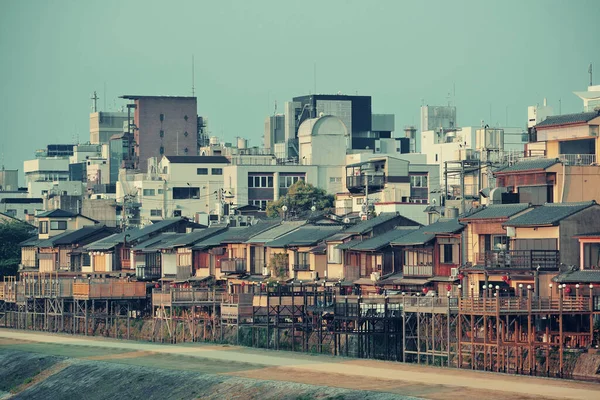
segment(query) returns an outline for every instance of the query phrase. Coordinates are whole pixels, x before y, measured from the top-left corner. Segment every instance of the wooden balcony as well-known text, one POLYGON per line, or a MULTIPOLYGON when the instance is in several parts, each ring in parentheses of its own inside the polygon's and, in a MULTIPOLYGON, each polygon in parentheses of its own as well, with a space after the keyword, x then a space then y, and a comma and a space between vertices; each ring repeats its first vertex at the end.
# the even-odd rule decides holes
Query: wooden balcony
POLYGON ((166 290, 160 289, 153 289, 152 294, 152 303, 155 308, 162 305, 167 306, 205 304, 219 303, 227 301, 227 293, 221 291, 211 290, 207 288, 171 288, 166 290))
POLYGON ((559 296, 547 298, 509 297, 492 298, 472 297, 459 299, 459 312, 473 314, 517 314, 538 313, 584 313, 593 311, 593 303, 588 296, 567 296, 560 298, 559 296))
POLYGON ((225 259, 221 259, 220 264, 221 262, 221 273, 241 273, 246 272, 246 260, 242 258, 229 258, 225 259))
POLYGON ((73 283, 73 297, 76 299, 140 299, 146 297, 146 283, 134 281, 104 279, 102 280, 77 281, 73 283))
POLYGON ((306 264, 305 263, 301 264, 294 264, 293 266, 293 270, 296 271, 310 271, 310 264, 306 264))
POLYGON ((406 277, 433 277, 433 265, 403 265, 403 275, 406 277))
POLYGON ((161 278, 162 275, 160 266, 137 265, 136 270, 136 275, 137 279, 144 280, 151 280, 161 278))
POLYGON ((548 271, 558 270, 560 263, 560 255, 558 250, 510 250, 508 251, 487 251, 483 254, 477 254, 476 258, 478 262, 483 264, 487 269, 516 269, 531 270, 536 269, 548 271))
POLYGON ((374 192, 382 190, 386 182, 386 178, 384 174, 379 175, 366 175, 346 176, 346 185, 348 189, 351 193, 363 193, 368 185, 369 192, 374 192))

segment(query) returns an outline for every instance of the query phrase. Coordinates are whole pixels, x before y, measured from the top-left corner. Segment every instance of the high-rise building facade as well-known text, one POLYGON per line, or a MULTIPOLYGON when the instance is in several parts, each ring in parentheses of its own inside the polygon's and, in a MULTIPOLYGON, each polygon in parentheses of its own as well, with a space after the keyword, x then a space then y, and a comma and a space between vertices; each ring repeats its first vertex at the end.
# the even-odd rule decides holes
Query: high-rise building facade
POLYGON ((146 171, 148 164, 148 158, 153 157, 159 158, 165 155, 198 155, 198 126, 197 103, 196 97, 148 96, 127 95, 122 98, 134 101, 133 126, 131 127, 135 144, 134 148, 136 159, 136 168, 142 171, 146 171))
POLYGON ((124 124, 127 120, 127 113, 121 112, 94 112, 90 114, 90 144, 107 144, 113 135, 122 133, 124 124))

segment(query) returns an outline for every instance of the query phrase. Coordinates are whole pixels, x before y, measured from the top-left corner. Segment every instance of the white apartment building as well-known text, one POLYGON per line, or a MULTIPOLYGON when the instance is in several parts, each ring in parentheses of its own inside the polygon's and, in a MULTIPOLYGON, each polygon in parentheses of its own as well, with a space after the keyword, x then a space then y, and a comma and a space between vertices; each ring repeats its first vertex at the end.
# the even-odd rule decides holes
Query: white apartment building
POLYGON ((53 194, 64 195, 82 195, 84 190, 82 182, 78 181, 69 181, 69 159, 66 157, 44 157, 31 160, 24 161, 25 182, 28 189, 28 193, 29 197, 39 197, 53 194))

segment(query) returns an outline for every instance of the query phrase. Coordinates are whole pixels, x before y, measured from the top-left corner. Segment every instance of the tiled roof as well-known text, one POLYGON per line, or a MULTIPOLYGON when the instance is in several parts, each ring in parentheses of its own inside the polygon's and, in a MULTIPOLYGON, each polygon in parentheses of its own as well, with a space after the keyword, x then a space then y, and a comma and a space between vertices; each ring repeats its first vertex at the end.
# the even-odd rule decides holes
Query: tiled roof
POLYGON ((519 203, 517 204, 496 204, 490 205, 463 218, 460 220, 476 220, 487 219, 508 218, 521 212, 529 208, 529 203, 519 203))
POLYGON ((182 235, 175 240, 169 243, 168 247, 163 248, 173 248, 191 245, 205 239, 222 232, 227 228, 223 227, 210 227, 205 229, 199 229, 189 233, 182 235))
POLYGON ((571 203, 546 203, 545 205, 537 207, 526 213, 510 220, 505 223, 506 226, 529 226, 550 225, 554 225, 561 221, 561 220, 596 204, 594 200, 589 202, 571 203))
POLYGON ((332 235, 328 239, 327 237, 327 242, 340 241, 342 241, 356 234, 353 233, 343 232, 332 235))
POLYGON ((39 239, 37 235, 36 235, 20 243, 19 244, 20 247, 35 247, 41 242, 45 240, 43 239, 39 239))
POLYGON ((352 249, 354 251, 375 251, 387 246, 393 241, 403 236, 415 231, 415 229, 394 229, 370 239, 360 242, 353 246, 352 249))
POLYGON ((578 271, 566 272, 562 273, 553 278, 553 281, 561 283, 576 283, 584 284, 595 283, 600 283, 600 270, 576 270, 578 271))
POLYGON ((275 226, 252 237, 246 243, 264 243, 272 241, 279 237, 288 233, 296 229, 305 224, 305 221, 284 221, 279 225, 275 226))
POLYGON ((354 239, 338 245, 335 247, 340 250, 346 250, 350 249, 359 244, 363 242, 361 239, 354 239))
POLYGON ((41 241, 35 246, 39 248, 44 247, 52 247, 62 245, 68 245, 79 244, 86 240, 89 240, 95 238, 103 238, 110 235, 114 231, 104 226, 87 226, 80 229, 72 231, 66 231, 60 234, 45 240, 41 241))
POLYGON ((344 230, 345 233, 362 234, 366 233, 370 231, 377 226, 393 219, 400 217, 408 222, 408 223, 404 225, 410 225, 418 227, 420 224, 407 218, 402 217, 398 214, 394 213, 380 213, 377 217, 361 222, 344 230))
MULTIPOLYGON (((148 236, 170 228, 181 222, 186 220, 182 218, 172 218, 170 219, 166 219, 152 224, 141 229, 133 229, 114 235, 112 235, 102 240, 92 243, 85 248, 88 250, 108 250, 119 244, 126 242, 136 242, 148 236)), ((189 225, 197 227, 202 226, 188 221, 189 225)))
POLYGON ((572 124, 581 123, 587 122, 599 116, 599 113, 595 111, 589 112, 570 114, 566 114, 547 117, 545 120, 537 124, 535 127, 538 128, 542 127, 542 128, 551 126, 572 124))
POLYGON ((558 163, 560 159, 554 158, 551 159, 547 158, 538 158, 534 159, 526 159, 519 161, 512 165, 504 168, 501 168, 495 171, 496 174, 502 174, 506 173, 526 171, 533 170, 544 170, 558 163))
POLYGON ((340 226, 303 226, 298 229, 270 242, 266 243, 266 246, 271 247, 302 246, 308 246, 315 245, 322 240, 340 231, 342 227, 340 226))
POLYGON ((259 221, 257 224, 249 226, 244 227, 232 228, 229 229, 229 236, 222 242, 227 243, 242 243, 248 241, 252 237, 268 230, 278 225, 279 225, 279 221, 259 221))
POLYGON ((457 218, 446 220, 440 220, 433 224, 426 226, 402 236, 390 242, 391 245, 398 246, 403 246, 424 244, 434 239, 436 234, 451 233, 457 232, 463 229, 464 225, 460 224, 457 218))
POLYGON ((190 163, 219 164, 230 164, 230 160, 223 156, 173 156, 169 155, 165 156, 171 163, 175 163, 179 164, 186 163, 190 163))
POLYGON ((45 218, 46 217, 74 217, 78 215, 72 212, 60 209, 54 209, 56 210, 52 210, 37 214, 37 217, 45 218))
POLYGON ((326 254, 327 250, 327 245, 326 243, 322 243, 310 249, 309 252, 315 254, 326 254))
POLYGON ((175 233, 162 233, 155 237, 150 240, 144 242, 133 247, 133 250, 137 251, 148 252, 157 252, 162 249, 169 248, 172 242, 175 242, 187 234, 175 233))

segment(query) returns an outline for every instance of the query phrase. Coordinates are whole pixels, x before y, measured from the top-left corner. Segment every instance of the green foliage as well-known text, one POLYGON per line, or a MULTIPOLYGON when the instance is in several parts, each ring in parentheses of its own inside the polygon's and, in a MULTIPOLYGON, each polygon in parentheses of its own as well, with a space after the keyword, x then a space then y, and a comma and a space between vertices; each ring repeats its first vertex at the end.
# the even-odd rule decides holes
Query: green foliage
POLYGON ((6 276, 12 276, 16 275, 21 258, 21 250, 19 246, 19 243, 33 236, 35 231, 33 227, 27 224, 20 222, 0 222, 0 279, 6 276))
POLYGON ((284 204, 288 207, 287 213, 291 215, 298 215, 310 211, 313 205, 319 210, 323 210, 332 207, 334 202, 334 196, 327 193, 325 190, 306 183, 302 179, 289 188, 287 195, 281 197, 276 201, 268 203, 266 211, 268 216, 274 218, 281 216, 281 209, 284 204))
POLYGON ((277 253, 279 254, 274 254, 271 258, 269 267, 273 276, 277 278, 283 278, 287 276, 289 267, 288 262, 288 253, 277 253))

